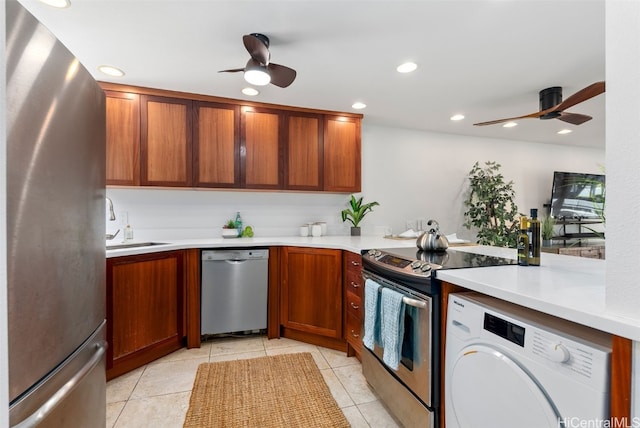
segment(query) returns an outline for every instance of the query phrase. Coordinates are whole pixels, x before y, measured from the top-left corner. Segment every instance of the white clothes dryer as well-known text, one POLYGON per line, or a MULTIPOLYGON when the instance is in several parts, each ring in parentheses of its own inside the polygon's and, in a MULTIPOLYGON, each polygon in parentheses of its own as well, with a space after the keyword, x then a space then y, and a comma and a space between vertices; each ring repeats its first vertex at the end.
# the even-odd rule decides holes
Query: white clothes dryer
POLYGON ((445 419, 447 428, 567 428, 587 426, 601 426, 609 416, 609 364, 611 349, 611 335, 497 299, 471 292, 450 294, 448 304, 445 358, 445 419))

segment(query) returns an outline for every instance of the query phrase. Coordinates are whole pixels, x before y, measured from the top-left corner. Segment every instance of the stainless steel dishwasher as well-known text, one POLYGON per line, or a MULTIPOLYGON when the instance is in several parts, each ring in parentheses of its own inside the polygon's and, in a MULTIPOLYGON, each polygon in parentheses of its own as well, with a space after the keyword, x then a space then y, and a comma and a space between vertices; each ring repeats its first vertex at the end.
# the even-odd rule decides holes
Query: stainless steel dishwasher
POLYGON ((267 307, 268 267, 269 249, 224 249, 220 250, 202 250, 201 319, 201 335, 210 335, 223 333, 250 332, 266 329, 267 325, 267 307))

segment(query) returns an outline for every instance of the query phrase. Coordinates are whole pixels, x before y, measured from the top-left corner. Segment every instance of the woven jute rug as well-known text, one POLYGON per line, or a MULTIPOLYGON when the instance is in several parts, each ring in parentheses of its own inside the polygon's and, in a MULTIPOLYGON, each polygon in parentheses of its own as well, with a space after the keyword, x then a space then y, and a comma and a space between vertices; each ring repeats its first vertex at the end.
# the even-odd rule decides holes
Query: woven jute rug
POLYGON ((197 372, 184 425, 185 428, 204 427, 254 427, 258 428, 285 427, 346 427, 350 426, 331 394, 310 353, 296 353, 250 359, 201 364, 197 372))

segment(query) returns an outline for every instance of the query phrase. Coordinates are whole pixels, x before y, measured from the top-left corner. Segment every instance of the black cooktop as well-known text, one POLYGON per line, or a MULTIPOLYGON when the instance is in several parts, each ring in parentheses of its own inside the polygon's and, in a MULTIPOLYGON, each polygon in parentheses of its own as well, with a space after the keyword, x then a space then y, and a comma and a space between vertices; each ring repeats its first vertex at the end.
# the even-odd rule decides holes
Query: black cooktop
POLYGON ((516 260, 463 251, 459 251, 449 248, 448 250, 440 252, 428 252, 412 248, 384 248, 378 250, 384 253, 391 254, 411 261, 416 260, 424 261, 441 266, 439 269, 452 269, 494 266, 517 264, 516 260))

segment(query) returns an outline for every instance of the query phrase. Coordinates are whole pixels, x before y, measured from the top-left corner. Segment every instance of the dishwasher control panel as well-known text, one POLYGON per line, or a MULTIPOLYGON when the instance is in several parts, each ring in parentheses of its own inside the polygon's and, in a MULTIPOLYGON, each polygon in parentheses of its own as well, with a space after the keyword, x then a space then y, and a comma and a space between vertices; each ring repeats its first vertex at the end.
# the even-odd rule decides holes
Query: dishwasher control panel
POLYGON ((269 249, 253 249, 231 249, 209 250, 203 250, 201 259, 204 261, 233 260, 237 261, 246 260, 253 260, 268 259, 269 255, 269 249))

